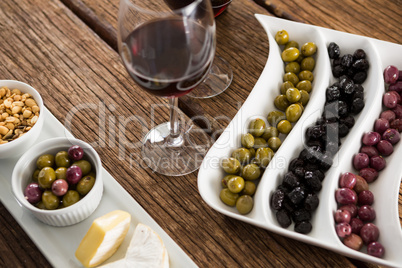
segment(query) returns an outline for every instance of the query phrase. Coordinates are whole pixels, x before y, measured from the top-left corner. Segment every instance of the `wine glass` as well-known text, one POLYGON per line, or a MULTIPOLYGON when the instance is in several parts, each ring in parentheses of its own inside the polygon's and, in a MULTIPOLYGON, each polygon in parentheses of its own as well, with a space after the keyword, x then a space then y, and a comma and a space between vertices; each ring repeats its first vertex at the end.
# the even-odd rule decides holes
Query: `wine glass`
MULTIPOLYGON (((233 77, 233 73, 232 69, 227 61, 221 57, 216 56, 213 61, 212 65, 209 72, 203 81, 195 89, 188 93, 188 96, 195 98, 208 98, 216 96, 225 91, 230 85, 232 81, 233 77)), ((225 10, 232 0, 210 0, 213 12, 215 18, 221 14, 225 10)), ((166 3, 170 8, 175 9, 181 8, 193 2, 195 0, 165 0, 166 3)))
POLYGON ((178 8, 172 9, 162 0, 145 1, 139 0, 120 0, 118 23, 118 41, 119 53, 128 72, 136 83, 144 90, 151 94, 168 98, 170 111, 170 122, 159 125, 150 130, 144 138, 142 146, 142 157, 145 163, 153 170, 158 173, 171 176, 177 176, 190 173, 198 169, 209 145, 210 140, 204 132, 194 129, 191 122, 187 124, 179 120, 178 97, 187 94, 199 85, 205 78, 211 67, 215 52, 215 22, 210 0, 195 0, 188 4, 178 8))

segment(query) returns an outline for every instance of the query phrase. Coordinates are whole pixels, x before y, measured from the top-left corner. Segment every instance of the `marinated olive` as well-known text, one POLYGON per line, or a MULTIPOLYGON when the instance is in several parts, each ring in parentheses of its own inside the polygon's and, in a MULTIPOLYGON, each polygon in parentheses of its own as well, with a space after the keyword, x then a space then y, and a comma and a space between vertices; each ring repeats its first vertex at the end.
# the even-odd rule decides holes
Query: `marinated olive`
POLYGON ((279 136, 279 132, 276 127, 270 126, 271 127, 267 127, 262 137, 267 141, 272 137, 277 137, 279 136))
POLYGON ((256 184, 252 181, 245 181, 245 186, 243 190, 240 194, 244 195, 248 195, 253 196, 255 194, 256 190, 256 184))
POLYGON ((238 160, 234 158, 230 157, 231 158, 224 158, 221 163, 221 165, 224 171, 229 174, 235 174, 239 172, 240 170, 240 164, 239 160, 238 160))
POLYGON ((299 49, 299 45, 298 42, 292 40, 290 41, 285 44, 284 50, 285 49, 287 49, 291 47, 295 47, 295 48, 299 49))
POLYGON ((55 163, 57 167, 66 167, 66 168, 70 166, 71 162, 70 157, 69 159, 68 152, 66 151, 61 151, 57 153, 55 157, 55 163))
POLYGON ((275 153, 278 150, 281 145, 281 141, 279 137, 272 137, 268 140, 268 144, 269 148, 271 148, 275 153))
POLYGON ((260 148, 256 151, 256 155, 255 158, 256 162, 260 167, 265 168, 267 167, 271 160, 274 155, 274 153, 271 148, 266 147, 264 148, 260 148))
POLYGON ((282 30, 278 31, 275 35, 275 41, 280 45, 285 45, 289 40, 289 35, 286 30, 282 30))
POLYGON ((277 127, 278 131, 283 134, 287 134, 291 131, 292 127, 291 123, 287 120, 282 120, 278 123, 277 127))
POLYGON ((286 109, 290 104, 290 103, 286 97, 286 95, 278 95, 274 100, 274 104, 276 108, 282 111, 285 111, 286 109))
POLYGON ((282 54, 281 54, 283 62, 290 62, 294 61, 299 57, 300 53, 299 49, 298 49, 294 47, 290 47, 288 48, 283 50, 282 54))
POLYGON ((297 74, 290 72, 288 72, 284 74, 283 81, 289 81, 293 83, 293 85, 297 85, 297 84, 300 80, 298 76, 299 75, 295 75, 297 74))
POLYGON ((243 178, 239 176, 235 176, 231 178, 228 181, 227 185, 229 190, 233 193, 238 193, 242 191, 244 189, 245 183, 243 178))
POLYGON ((276 127, 277 123, 282 120, 287 118, 283 112, 274 110, 274 111, 269 112, 267 118, 268 121, 271 126, 276 127))
POLYGON ((77 161, 72 164, 73 165, 80 167, 82 171, 82 175, 84 176, 88 174, 91 171, 92 167, 90 162, 86 160, 82 159, 78 161, 77 161))
POLYGON ((300 90, 304 90, 309 93, 311 92, 312 88, 312 86, 311 81, 307 80, 303 80, 297 83, 296 88, 300 90))
POLYGON ((267 142, 264 138, 260 137, 256 138, 255 139, 254 147, 255 149, 267 147, 268 146, 267 142))
POLYGON ((227 184, 229 180, 230 179, 236 176, 237 175, 226 175, 221 181, 222 186, 223 188, 227 188, 228 187, 227 184))
POLYGON ((261 174, 261 172, 260 167, 255 164, 249 164, 245 166, 244 166, 243 170, 242 175, 245 180, 255 180, 259 178, 261 174))
POLYGON ((255 156, 255 149, 253 148, 249 148, 250 153, 251 157, 252 160, 255 156))
POLYGON ((38 157, 36 164, 38 169, 40 170, 45 167, 52 167, 54 165, 54 161, 55 157, 51 154, 45 154, 38 157))
POLYGON ((76 187, 77 192, 81 195, 83 196, 87 194, 93 187, 95 183, 95 177, 88 175, 86 175, 79 181, 76 187))
POLYGON ((239 148, 234 151, 233 151, 231 156, 234 158, 235 158, 240 161, 240 163, 244 164, 249 162, 251 158, 251 154, 249 150, 245 148, 239 148))
POLYGON ((311 56, 315 54, 317 50, 317 47, 315 43, 311 42, 308 42, 304 44, 303 45, 301 48, 301 52, 303 56, 307 57, 311 56))
POLYGON ((248 134, 243 134, 241 138, 241 143, 243 147, 248 148, 253 148, 254 144, 254 136, 250 133, 246 133, 248 134))
POLYGON ((221 190, 220 194, 220 198, 222 201, 224 203, 229 206, 233 206, 232 207, 236 205, 236 202, 239 197, 239 194, 231 192, 228 188, 225 188, 221 190))
POLYGON ((61 179, 66 180, 67 178, 67 168, 65 167, 60 167, 55 170, 56 179, 61 179))
POLYGON ((302 70, 304 70, 313 71, 315 67, 315 61, 313 57, 306 57, 301 61, 300 68, 302 70))
POLYGON ((307 80, 311 82, 313 81, 314 77, 314 76, 312 72, 307 70, 304 70, 300 72, 298 76, 300 80, 307 80))
POLYGON ((294 87, 293 83, 289 81, 284 81, 281 86, 280 88, 280 92, 283 96, 284 95, 286 94, 286 90, 291 87, 294 87))
POLYGON ((301 95, 300 91, 296 88, 292 87, 294 88, 289 88, 286 92, 286 97, 290 103, 294 103, 299 101, 301 97, 301 95))
POLYGON ((63 196, 68 190, 68 186, 69 188, 67 181, 62 179, 56 179, 52 184, 51 189, 53 193, 57 196, 63 196))
POLYGON ((310 96, 308 92, 304 90, 300 90, 301 96, 300 102, 301 102, 303 106, 306 106, 309 100, 310 96))
POLYGON ((247 195, 241 195, 236 202, 236 208, 240 214, 244 215, 249 213, 252 210, 253 206, 253 199, 251 196, 247 195))
POLYGON ((286 64, 285 68, 285 72, 291 72, 297 74, 300 72, 301 67, 299 63, 295 61, 293 61, 286 64))
POLYGON ((42 201, 45 208, 49 210, 53 210, 58 208, 60 201, 59 197, 56 196, 52 191, 48 190, 47 190, 43 192, 42 197, 42 201))
POLYGON ((261 136, 264 132, 266 126, 265 121, 259 118, 252 120, 249 124, 249 131, 253 136, 257 137, 261 136))
POLYGON ((297 122, 300 117, 302 114, 302 109, 300 105, 298 104, 291 104, 286 110, 286 117, 289 122, 293 123, 297 122))
POLYGON ((79 193, 75 190, 68 190, 66 194, 64 195, 62 199, 63 205, 65 207, 71 206, 72 205, 79 201, 80 199, 79 193))
POLYGON ((53 182, 56 178, 56 175, 54 169, 50 167, 43 167, 39 173, 38 178, 38 182, 41 188, 46 189, 50 188, 53 182))

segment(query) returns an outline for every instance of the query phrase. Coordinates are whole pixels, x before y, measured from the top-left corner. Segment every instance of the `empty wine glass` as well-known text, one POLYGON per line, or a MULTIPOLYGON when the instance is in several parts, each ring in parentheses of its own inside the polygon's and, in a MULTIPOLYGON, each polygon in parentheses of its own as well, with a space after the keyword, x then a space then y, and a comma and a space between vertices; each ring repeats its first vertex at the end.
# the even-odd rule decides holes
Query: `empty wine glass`
POLYGON ((170 113, 170 122, 159 125, 149 131, 143 140, 142 151, 143 160, 157 173, 173 176, 188 174, 198 169, 206 152, 210 139, 201 131, 194 131, 191 123, 179 122, 178 103, 178 97, 189 93, 204 80, 211 67, 215 52, 215 22, 210 0, 195 0, 186 5, 173 9, 162 0, 145 1, 139 0, 120 0, 118 23, 118 45, 121 58, 128 72, 136 83, 146 92, 169 99, 170 113))

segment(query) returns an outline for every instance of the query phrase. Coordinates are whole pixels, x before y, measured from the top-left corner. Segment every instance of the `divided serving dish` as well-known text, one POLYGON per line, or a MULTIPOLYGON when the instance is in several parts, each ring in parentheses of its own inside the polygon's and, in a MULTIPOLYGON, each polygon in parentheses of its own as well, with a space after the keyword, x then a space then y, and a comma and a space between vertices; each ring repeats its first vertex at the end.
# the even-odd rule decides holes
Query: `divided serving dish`
POLYGON ((269 42, 269 53, 266 65, 261 75, 247 99, 231 122, 208 152, 198 174, 198 187, 203 200, 214 209, 223 214, 285 236, 328 249, 350 257, 368 262, 395 267, 402 266, 402 256, 400 252, 402 245, 402 232, 398 214, 398 197, 402 174, 402 166, 399 161, 402 157, 401 141, 394 148, 394 153, 386 159, 387 167, 381 171, 378 179, 369 185, 375 197, 374 207, 377 216, 374 222, 380 230, 379 242, 385 246, 385 254, 382 259, 368 255, 364 250, 356 251, 345 246, 335 233, 334 213, 338 207, 334 196, 340 174, 347 172, 356 172, 352 165, 353 155, 359 152, 363 133, 373 130, 374 122, 382 111, 382 97, 384 92, 383 71, 385 67, 392 64, 402 70, 402 46, 395 44, 361 36, 257 14, 256 17, 267 33, 269 42), (351 53, 360 48, 366 51, 370 66, 367 78, 363 85, 365 92, 365 107, 355 118, 355 124, 348 135, 341 140, 342 144, 332 166, 326 173, 319 196, 320 205, 314 213, 311 222, 314 229, 308 234, 301 234, 293 231, 294 224, 287 228, 281 228, 269 203, 271 195, 281 182, 291 160, 297 156, 303 148, 303 139, 306 128, 315 123, 322 113, 325 101, 325 89, 337 80, 332 76, 330 60, 326 49, 331 41, 337 43, 341 50, 341 55, 351 53), (284 67, 281 57, 281 49, 277 44, 274 37, 276 32, 283 29, 288 32, 291 40, 295 40, 301 45, 307 42, 313 42, 317 44, 316 66, 313 72, 314 80, 310 100, 301 117, 284 141, 260 179, 254 198, 254 208, 248 215, 240 215, 235 208, 227 206, 220 200, 221 180, 226 174, 218 163, 222 158, 230 156, 233 150, 241 147, 241 134, 247 133, 249 121, 258 117, 265 120, 270 111, 277 110, 273 102, 283 81, 284 67))

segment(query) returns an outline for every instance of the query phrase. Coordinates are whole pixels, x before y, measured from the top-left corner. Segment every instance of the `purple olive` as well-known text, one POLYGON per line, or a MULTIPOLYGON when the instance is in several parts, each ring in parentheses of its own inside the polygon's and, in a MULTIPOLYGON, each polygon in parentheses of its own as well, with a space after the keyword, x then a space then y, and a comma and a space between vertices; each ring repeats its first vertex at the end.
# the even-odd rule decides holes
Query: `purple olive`
POLYGON ((380 258, 384 256, 385 250, 381 243, 377 242, 372 242, 367 245, 367 253, 372 256, 378 257, 380 258))
POLYGON ((387 110, 383 111, 380 115, 380 118, 383 118, 389 121, 390 122, 396 119, 396 117, 395 113, 391 110, 387 110))
POLYGON ((63 196, 68 190, 68 184, 66 180, 61 179, 57 179, 52 183, 52 187, 51 188, 53 193, 57 196, 63 196))
POLYGON ((367 146, 365 145, 360 148, 360 153, 364 153, 368 155, 369 157, 373 157, 374 156, 379 155, 379 153, 377 149, 375 148, 377 147, 371 146, 367 146))
POLYGON ((374 156, 370 158, 370 167, 374 168, 375 170, 380 171, 384 169, 386 165, 386 163, 385 159, 381 156, 377 155, 379 156, 374 156))
POLYGON ((387 140, 388 141, 393 145, 394 145, 400 141, 400 133, 395 129, 389 128, 383 133, 382 138, 383 140, 387 140))
POLYGON ((66 178, 68 183, 73 185, 78 183, 82 176, 82 171, 80 167, 73 165, 74 166, 70 166, 67 170, 66 178))
POLYGON ((389 121, 387 119, 383 118, 377 118, 374 125, 374 131, 378 132, 380 134, 384 133, 384 131, 388 129, 390 126, 389 121))
POLYGON ((396 107, 398 100, 396 96, 396 95, 390 93, 392 92, 385 92, 383 96, 383 103, 387 108, 392 109, 396 107))
POLYGON ((358 170, 360 170, 369 166, 369 156, 367 154, 363 153, 359 153, 355 155, 353 159, 353 166, 358 170))
POLYGON ((82 148, 81 147, 77 145, 72 145, 68 150, 68 154, 71 159, 75 161, 77 161, 83 158, 84 154, 84 152, 82 148))
POLYGON ((339 186, 342 188, 348 188, 353 189, 356 183, 356 178, 355 174, 354 174, 350 172, 344 172, 346 173, 342 174, 339 180, 339 186))
POLYGON ((384 78, 384 82, 388 84, 392 84, 394 83, 398 80, 399 76, 399 70, 396 66, 390 65, 384 69, 384 74, 383 72, 384 78))
POLYGON ((376 213, 374 209, 374 208, 369 205, 362 205, 359 209, 358 211, 358 215, 360 219, 364 222, 369 222, 373 221, 376 217, 376 213))
POLYGON ((364 168, 359 171, 359 176, 363 177, 366 182, 369 183, 373 182, 374 181, 378 178, 379 175, 377 170, 373 168, 369 167, 365 168, 364 168))
POLYGON ((374 131, 369 131, 371 132, 364 133, 362 138, 362 142, 364 145, 371 146, 376 145, 381 139, 381 135, 378 133, 374 131))
POLYGON ((377 145, 377 149, 381 155, 386 156, 388 156, 392 154, 393 152, 393 146, 389 141, 385 140, 381 140, 377 145))
POLYGON ((28 184, 27 187, 26 186, 24 193, 25 198, 29 203, 34 204, 40 201, 41 201, 42 194, 42 190, 40 188, 38 183, 35 182, 28 184))
POLYGON ((377 226, 375 224, 371 223, 367 223, 361 228, 360 233, 360 235, 362 239, 365 244, 369 244, 369 243, 377 241, 379 236, 379 230, 377 226))
POLYGON ((335 198, 338 203, 343 205, 352 204, 356 204, 357 202, 357 196, 356 192, 348 188, 339 188, 341 189, 337 189, 335 193, 335 198))

